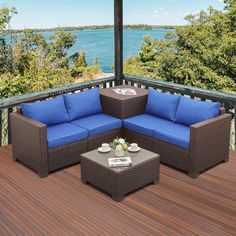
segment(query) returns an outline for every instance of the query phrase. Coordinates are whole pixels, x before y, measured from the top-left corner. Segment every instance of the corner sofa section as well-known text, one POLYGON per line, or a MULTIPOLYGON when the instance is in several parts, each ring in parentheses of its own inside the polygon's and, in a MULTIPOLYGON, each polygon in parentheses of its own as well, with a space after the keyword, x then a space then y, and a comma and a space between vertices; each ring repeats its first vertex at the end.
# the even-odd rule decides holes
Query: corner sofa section
POLYGON ((190 177, 195 178, 203 171, 221 162, 228 161, 231 118, 231 114, 224 114, 224 109, 220 109, 220 103, 198 101, 178 95, 162 94, 151 88, 149 91, 147 104, 145 114, 130 118, 123 121, 124 135, 129 142, 138 142, 142 147, 160 154, 161 162, 172 166, 188 173, 190 177))
POLYGON ((33 103, 22 103, 18 112, 11 114, 11 123, 13 159, 21 162, 32 169, 37 172, 40 177, 45 177, 52 171, 80 162, 80 154, 99 147, 104 142, 108 142, 118 136, 122 136, 122 120, 111 116, 104 113, 101 105, 99 91, 98 87, 86 91, 73 94, 66 94, 46 101, 33 103))

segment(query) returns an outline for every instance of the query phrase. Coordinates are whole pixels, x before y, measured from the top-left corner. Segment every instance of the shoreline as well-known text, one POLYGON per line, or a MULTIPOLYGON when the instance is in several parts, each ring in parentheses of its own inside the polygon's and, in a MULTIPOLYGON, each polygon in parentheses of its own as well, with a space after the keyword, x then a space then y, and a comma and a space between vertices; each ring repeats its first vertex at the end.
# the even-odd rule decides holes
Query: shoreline
MULTIPOLYGON (((93 80, 95 80, 105 78, 113 77, 114 75, 114 73, 110 73, 102 72, 93 76, 95 77, 92 79, 93 80)), ((89 81, 90 81, 92 80, 88 78, 78 78, 80 79, 76 79, 75 82, 76 83, 84 82, 89 81)))
MULTIPOLYGON (((35 28, 37 29, 32 28, 16 29, 6 30, 6 32, 21 33, 25 31, 26 30, 31 30, 35 32, 47 32, 66 31, 84 31, 97 30, 101 30, 114 29, 114 26, 112 25, 93 25, 89 26, 69 26, 50 28, 35 28)), ((177 29, 175 28, 179 26, 177 25, 152 25, 139 24, 135 25, 124 25, 124 30, 148 30, 167 29, 177 29)))

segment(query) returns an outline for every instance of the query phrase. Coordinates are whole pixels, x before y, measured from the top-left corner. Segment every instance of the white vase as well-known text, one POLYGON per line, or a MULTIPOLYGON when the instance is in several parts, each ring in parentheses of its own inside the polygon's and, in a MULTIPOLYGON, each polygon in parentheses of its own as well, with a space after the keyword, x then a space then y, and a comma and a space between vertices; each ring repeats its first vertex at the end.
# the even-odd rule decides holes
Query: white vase
POLYGON ((115 150, 115 155, 116 157, 120 157, 124 156, 124 150, 123 149, 121 150, 115 150))

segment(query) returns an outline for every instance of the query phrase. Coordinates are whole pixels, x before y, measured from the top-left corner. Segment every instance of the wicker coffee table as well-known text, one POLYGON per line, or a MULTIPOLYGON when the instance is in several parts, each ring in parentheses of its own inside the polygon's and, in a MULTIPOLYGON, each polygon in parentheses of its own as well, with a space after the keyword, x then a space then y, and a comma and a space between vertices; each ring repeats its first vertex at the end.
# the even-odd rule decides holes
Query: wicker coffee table
POLYGON ((132 161, 132 167, 112 168, 108 167, 108 158, 114 157, 114 149, 110 153, 104 154, 100 153, 96 150, 85 153, 81 155, 81 181, 84 183, 89 183, 102 190, 110 194, 115 201, 122 201, 125 195, 146 185, 150 183, 158 184, 159 180, 159 174, 160 160, 159 155, 141 148, 141 150, 137 153, 132 153, 126 152, 124 156, 130 156, 132 161))

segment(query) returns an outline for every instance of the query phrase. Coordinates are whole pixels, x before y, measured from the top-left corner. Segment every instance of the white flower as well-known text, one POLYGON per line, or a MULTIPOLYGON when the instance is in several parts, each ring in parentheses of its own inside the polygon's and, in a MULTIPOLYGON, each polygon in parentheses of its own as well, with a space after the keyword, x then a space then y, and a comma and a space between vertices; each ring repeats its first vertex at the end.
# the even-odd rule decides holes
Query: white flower
POLYGON ((117 141, 121 144, 124 144, 125 142, 125 140, 121 138, 117 141))
POLYGON ((116 150, 120 150, 118 151, 122 150, 122 146, 121 145, 117 145, 116 148, 116 150))

